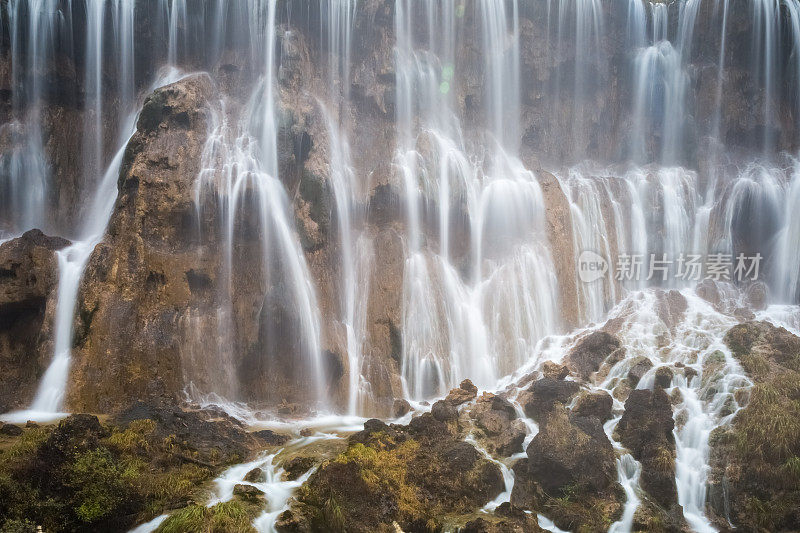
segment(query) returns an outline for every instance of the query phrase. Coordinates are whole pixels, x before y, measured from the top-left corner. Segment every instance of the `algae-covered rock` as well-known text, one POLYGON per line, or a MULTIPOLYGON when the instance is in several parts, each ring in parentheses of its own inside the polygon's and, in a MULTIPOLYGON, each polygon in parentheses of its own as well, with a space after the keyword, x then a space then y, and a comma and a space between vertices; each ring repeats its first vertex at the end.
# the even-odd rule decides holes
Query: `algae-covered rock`
POLYGON ((575 415, 583 417, 593 416, 598 418, 602 422, 609 420, 612 415, 613 399, 607 392, 603 391, 588 393, 584 393, 579 396, 572 411, 575 415))
MULTIPOLYGON (((708 439, 711 447, 708 502, 714 522, 721 528, 729 527, 728 520, 740 529, 750 531, 796 531, 800 522, 800 339, 788 331, 765 322, 748 322, 732 327, 725 336, 724 341, 754 383, 747 406, 738 412, 731 425, 717 428, 708 439)), ((743 401, 747 395, 736 394, 736 398, 743 401)))
POLYGON ((388 425, 376 420, 367 421, 364 430, 351 436, 347 450, 332 460, 325 461, 299 490, 289 512, 282 514, 278 522, 278 531, 395 531, 393 523, 404 530, 437 531, 445 514, 467 514, 477 510, 502 492, 504 484, 499 467, 486 459, 470 444, 460 440, 448 430, 448 426, 428 413, 416 418, 408 426, 388 425))
POLYGON ((95 416, 84 414, 71 415, 54 425, 26 427, 5 452, 0 454, 0 531, 9 530, 21 521, 28 520, 48 531, 123 531, 169 510, 179 508, 202 496, 202 486, 216 475, 227 465, 242 461, 250 451, 247 433, 222 422, 201 421, 199 413, 166 413, 160 411, 152 418, 138 417, 103 423, 95 416), (244 433, 240 443, 231 431, 244 433))
POLYGON ((540 431, 527 448, 527 459, 520 460, 514 467, 515 481, 511 499, 513 505, 544 514, 553 520, 559 528, 575 531, 605 531, 621 513, 624 494, 617 481, 616 458, 613 447, 604 432, 600 421, 595 417, 582 417, 571 414, 562 406, 556 406, 548 416, 540 431))
POLYGON ((518 400, 522 406, 526 416, 532 418, 538 422, 543 422, 549 413, 559 404, 564 405, 568 403, 570 399, 578 393, 580 387, 578 382, 558 380, 549 377, 545 377, 534 382, 528 389, 524 391, 518 396, 518 400))
POLYGON ((620 341, 615 337, 604 331, 595 331, 580 340, 568 354, 566 360, 566 364, 573 373, 584 380, 588 379, 592 373, 596 372, 606 358, 622 347, 620 341))

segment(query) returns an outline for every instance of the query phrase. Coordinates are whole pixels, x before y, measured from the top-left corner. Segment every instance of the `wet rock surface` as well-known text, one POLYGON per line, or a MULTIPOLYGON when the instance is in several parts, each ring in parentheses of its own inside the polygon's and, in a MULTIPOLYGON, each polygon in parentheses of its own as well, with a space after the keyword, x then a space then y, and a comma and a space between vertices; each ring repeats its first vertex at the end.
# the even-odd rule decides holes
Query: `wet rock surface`
POLYGON ((550 412, 526 451, 527 459, 520 460, 513 466, 516 478, 511 498, 512 505, 541 512, 554 521, 560 528, 570 530, 594 530, 608 529, 599 524, 610 524, 621 514, 624 497, 621 488, 617 482, 615 453, 597 417, 578 417, 559 404, 550 412))
POLYGON ((459 439, 449 426, 428 413, 414 418, 408 426, 389 425, 377 420, 368 420, 363 431, 350 436, 348 449, 336 458, 323 463, 298 492, 290 509, 279 518, 278 531, 310 531, 345 526, 348 531, 392 531, 392 523, 396 522, 403 530, 436 531, 444 514, 467 514, 482 506, 503 491, 503 478, 497 465, 487 460, 470 444, 459 439))
POLYGON ((573 415, 584 417, 596 417, 602 422, 609 420, 612 416, 613 399, 606 391, 599 391, 598 392, 584 393, 579 396, 572 410, 573 415))
POLYGON ((725 336, 725 342, 755 384, 747 395, 738 394, 736 399, 747 406, 737 413, 730 426, 720 427, 711 434, 709 441, 711 448, 708 501, 715 523, 725 529, 728 518, 737 528, 752 530, 786 531, 796 529, 800 521, 800 469, 796 468, 800 452, 800 339, 788 331, 765 322, 748 322, 733 327, 725 336))
POLYGON ((582 379, 587 380, 591 375, 599 369, 601 365, 611 354, 620 349, 621 345, 619 339, 610 334, 603 331, 595 331, 578 341, 574 348, 570 351, 566 358, 566 363, 570 370, 582 379))
POLYGON ((520 420, 512 404, 506 399, 488 392, 481 395, 469 412, 469 416, 473 419, 478 431, 477 437, 491 455, 498 457, 507 457, 523 451, 522 444, 527 433, 524 423, 520 420))
POLYGON ((536 381, 527 389, 519 394, 518 400, 522 406, 524 413, 529 417, 540 423, 545 421, 547 416, 558 404, 565 405, 579 392, 580 386, 577 382, 558 380, 546 377, 536 381))
POLYGON ((32 401, 35 389, 53 355, 53 344, 55 309, 57 301, 58 261, 55 252, 69 245, 69 241, 61 238, 45 236, 40 230, 30 230, 21 236, 0 245, 0 412, 26 407, 32 401))
POLYGON ((197 288, 193 291, 187 271, 201 272, 194 246, 195 226, 194 185, 200 162, 200 156, 208 131, 209 101, 214 91, 208 75, 196 74, 157 90, 145 100, 136 132, 126 147, 119 176, 119 194, 105 239, 93 252, 82 281, 75 323, 75 342, 67 403, 71 409, 110 412, 125 407, 137 398, 154 403, 175 404, 183 384, 184 367, 181 357, 181 319, 193 301, 197 304, 197 288))
POLYGON ((625 411, 615 430, 615 434, 621 443, 628 448, 635 459, 641 463, 640 486, 662 511, 664 523, 672 523, 672 530, 681 530, 682 512, 677 502, 677 489, 675 481, 675 440, 673 434, 674 423, 670 398, 661 388, 654 390, 633 390, 625 403, 625 411))

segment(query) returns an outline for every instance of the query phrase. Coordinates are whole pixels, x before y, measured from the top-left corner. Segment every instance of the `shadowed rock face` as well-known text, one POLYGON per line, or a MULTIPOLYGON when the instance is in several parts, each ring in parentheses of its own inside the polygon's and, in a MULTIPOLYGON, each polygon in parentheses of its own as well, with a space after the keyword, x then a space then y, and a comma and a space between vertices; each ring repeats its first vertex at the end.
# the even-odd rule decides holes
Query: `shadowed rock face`
POLYGON ((37 385, 52 356, 53 330, 53 321, 57 296, 58 260, 54 252, 70 244, 65 239, 45 236, 40 230, 30 230, 20 237, 0 245, 0 413, 13 409, 27 406, 31 401, 37 385))
POLYGON ((208 101, 214 88, 206 75, 194 75, 156 91, 148 97, 141 112, 136 132, 126 148, 119 179, 119 195, 106 237, 92 254, 82 282, 75 322, 74 360, 67 403, 69 409, 109 412, 138 398, 156 402, 174 402, 183 387, 183 366, 181 356, 182 323, 193 305, 202 308, 206 294, 198 280, 213 279, 215 273, 208 265, 198 264, 195 231, 194 185, 207 132, 208 101))
POLYGON ((595 331, 580 340, 570 352, 567 356, 566 362, 571 371, 584 380, 588 379, 592 373, 596 372, 607 357, 620 348, 620 341, 615 337, 603 331, 595 331))
POLYGON ((634 458, 642 464, 641 486, 658 505, 668 510, 677 505, 677 490, 675 482, 675 445, 673 433, 674 424, 669 396, 661 389, 654 390, 633 390, 625 403, 625 411, 616 428, 620 442, 630 450, 634 458))
POLYGON ((576 530, 599 530, 598 524, 612 523, 621 513, 624 496, 621 488, 617 482, 615 454, 598 418, 577 416, 560 405, 556 405, 547 417, 539 432, 527 448, 527 459, 520 460, 514 465, 515 483, 510 502, 515 506, 546 513, 561 529, 576 530))

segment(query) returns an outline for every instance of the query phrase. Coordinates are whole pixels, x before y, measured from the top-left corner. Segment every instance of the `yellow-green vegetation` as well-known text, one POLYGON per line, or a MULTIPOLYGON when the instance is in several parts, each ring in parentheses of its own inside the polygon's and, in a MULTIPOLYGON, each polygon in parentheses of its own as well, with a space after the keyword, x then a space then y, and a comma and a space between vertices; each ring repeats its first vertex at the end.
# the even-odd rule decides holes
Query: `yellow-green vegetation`
POLYGON ((414 440, 409 440, 393 448, 389 448, 383 440, 377 440, 373 446, 368 446, 358 443, 351 447, 335 460, 339 463, 354 463, 358 465, 361 478, 372 492, 387 492, 395 495, 400 513, 415 518, 421 518, 422 512, 419 499, 414 488, 408 485, 407 474, 408 465, 419 449, 419 443, 414 440))
MULTIPOLYGON (((169 435, 165 436, 156 431, 156 424, 149 420, 134 421, 125 428, 111 428, 100 424, 97 418, 87 415, 75 415, 52 427, 25 429, 12 446, 0 454, 0 531, 29 530, 28 525, 42 526, 45 531, 81 531, 124 530, 135 524, 152 518, 168 510, 179 508, 202 497, 202 484, 212 477, 217 468, 204 462, 209 460, 169 435)), ((211 519, 213 523, 233 524, 237 515, 233 509, 222 508, 219 517, 211 519)))
POLYGON ((252 525, 253 519, 260 510, 257 506, 236 500, 217 504, 213 508, 195 504, 187 506, 166 519, 158 529, 158 533, 250 533, 255 531, 252 525))
POLYGON ((448 431, 447 426, 427 414, 416 420, 412 430, 409 426, 373 427, 351 437, 348 448, 336 457, 324 462, 298 491, 290 513, 281 518, 287 529, 322 531, 374 532, 395 531, 393 523, 397 523, 403 530, 422 531, 440 531, 445 521, 473 513, 499 494, 503 487, 502 474, 497 466, 481 457, 472 445, 462 441, 448 431))
MULTIPOLYGON (((314 508, 316 512, 312 519, 318 528, 344 532, 346 524, 363 511, 350 505, 353 489, 368 498, 379 494, 381 499, 393 501, 392 506, 401 515, 410 520, 420 519, 424 515, 415 487, 409 484, 408 468, 419 448, 419 442, 410 439, 398 445, 387 434, 376 434, 368 445, 355 443, 337 457, 323 464, 323 483, 308 483, 299 488, 299 499, 314 508), (338 486, 337 478, 346 482, 338 486)), ((365 507, 366 514, 371 514, 371 510, 365 507)))
MULTIPOLYGON (((577 533, 588 533, 601 530, 606 531, 617 518, 620 513, 621 507, 617 499, 609 498, 599 494, 595 495, 585 495, 576 485, 570 485, 561 490, 561 496, 557 498, 547 497, 543 498, 542 506, 546 515, 551 516, 557 516, 565 523, 571 524, 571 530, 577 533)), ((617 498, 623 498, 625 494, 617 494, 617 498)))
POLYGON ((735 327, 726 336, 727 343, 754 383, 747 406, 738 413, 731 427, 717 430, 711 435, 711 443, 719 462, 720 477, 724 477, 732 487, 730 506, 736 516, 731 517, 737 525, 747 528, 766 530, 783 530, 800 520, 800 340, 785 330, 761 323, 747 323, 735 327))

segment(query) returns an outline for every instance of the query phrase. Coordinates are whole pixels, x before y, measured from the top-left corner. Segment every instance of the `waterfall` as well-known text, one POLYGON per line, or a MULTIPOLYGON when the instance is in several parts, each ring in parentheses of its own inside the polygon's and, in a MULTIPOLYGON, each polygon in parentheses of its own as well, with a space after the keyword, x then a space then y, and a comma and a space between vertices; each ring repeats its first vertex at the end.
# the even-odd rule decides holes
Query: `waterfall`
MULTIPOLYGON (((84 271, 113 214, 120 171, 145 91, 178 80, 182 72, 205 72, 213 88, 206 139, 188 204, 196 215, 196 260, 210 271, 208 302, 175 312, 184 330, 177 341, 190 400, 215 399, 249 412, 273 411, 289 388, 313 412, 371 416, 397 399, 433 401, 468 377, 482 390, 494 390, 521 370, 535 368, 545 352, 557 361, 569 348, 567 327, 581 333, 614 322, 628 354, 589 386, 612 392, 625 377, 634 357, 646 356, 656 367, 680 363, 699 371, 696 378, 675 377, 676 484, 684 515, 693 531, 712 530, 705 513, 710 431, 733 420, 721 406, 751 384, 721 340, 738 319, 700 300, 693 291, 698 280, 679 277, 686 255, 762 256, 766 301, 791 317, 800 298, 800 147, 800 2, 793 0, 606 2, 599 0, 430 0, 289 2, 284 0, 154 0, 6 0, 0 4, 0 80, 7 105, 0 109, 0 243, 35 227, 71 238, 73 244, 57 252, 58 284, 53 320, 53 353, 29 410, 7 414, 5 420, 50 419, 62 412, 68 387, 75 316, 84 271), (304 180, 314 180, 325 196, 325 242, 316 247, 306 243, 304 180), (677 289, 689 303, 679 324, 668 324, 659 314, 663 289, 677 289), (586 252, 606 260, 604 277, 585 283, 577 271, 586 252), (639 276, 623 277, 618 270, 620 258, 641 258, 639 276), (400 235, 396 257, 384 257, 379 237, 400 235), (721 375, 702 375, 704 361, 723 354, 721 375), (374 217, 387 190, 390 217, 374 217), (370 315, 377 300, 391 308, 378 318, 370 315), (68 146, 56 145, 70 136, 73 123, 80 139, 68 146), (246 376, 254 359, 262 374, 246 376), (376 341, 378 325, 391 333, 376 341)), ((642 466, 617 443, 617 478, 626 495, 622 515, 611 530, 630 531, 642 500, 642 466)), ((259 458, 277 495, 256 525, 270 531, 291 493, 272 458, 259 458)), ((506 490, 487 512, 509 498, 514 474, 503 467, 506 490)), ((750 280, 730 279, 730 292, 746 289, 750 280)), ((652 387, 653 375, 648 374, 639 387, 652 387)), ((538 428, 530 423, 527 446, 538 428)))
MULTIPOLYGON (((304 376, 309 382, 308 397, 324 406, 328 402, 322 358, 320 317, 315 289, 295 231, 290 202, 279 176, 277 148, 278 134, 275 90, 277 33, 276 0, 251 0, 244 8, 249 18, 250 53, 256 62, 259 78, 247 103, 237 112, 232 105, 230 110, 223 99, 201 157, 201 170, 196 181, 195 198, 200 219, 207 205, 214 206, 211 215, 221 222, 224 248, 219 300, 220 318, 216 360, 207 362, 206 366, 213 368, 212 383, 219 389, 212 391, 204 390, 199 393, 220 392, 228 399, 238 399, 239 389, 230 347, 236 344, 238 323, 233 304, 237 295, 237 276, 247 272, 236 251, 244 236, 241 224, 245 217, 252 217, 258 230, 258 255, 260 259, 256 273, 267 287, 280 286, 286 293, 265 294, 261 305, 267 307, 270 298, 286 298, 298 328, 297 346, 304 376)), ((258 320, 267 323, 269 338, 261 356, 267 365, 273 364, 278 338, 288 332, 273 331, 268 324, 271 318, 265 310, 259 313, 258 320)))
POLYGON ((540 338, 556 329, 557 287, 544 228, 544 204, 537 178, 517 158, 519 79, 518 9, 515 3, 485 1, 474 7, 480 16, 487 92, 484 137, 490 145, 482 153, 469 153, 461 121, 453 107, 452 94, 456 92, 459 81, 452 55, 457 11, 449 1, 421 14, 403 0, 395 5, 397 89, 398 152, 395 159, 404 185, 409 248, 403 280, 403 347, 402 372, 408 396, 419 399, 442 393, 468 376, 484 388, 525 361, 540 338), (451 218, 459 209, 469 221, 470 239, 465 253, 471 264, 466 274, 454 266, 451 218), (424 245, 422 235, 428 209, 438 210, 438 249, 424 245), (410 25, 423 14, 427 28, 445 28, 440 34, 429 33, 427 42, 416 43, 410 25))
POLYGON ((50 171, 44 154, 42 124, 42 101, 45 90, 40 75, 59 47, 71 47, 71 35, 69 31, 69 21, 57 7, 60 0, 12 0, 5 7, 6 22, 9 32, 12 86, 23 90, 12 90, 11 100, 13 115, 11 121, 0 126, 0 132, 12 139, 12 149, 0 156, 0 207, 3 214, 0 218, 0 235, 6 237, 16 235, 28 228, 38 226, 49 228, 53 222, 50 218, 48 196, 51 187, 49 175, 50 171))

